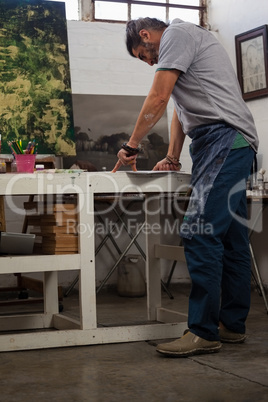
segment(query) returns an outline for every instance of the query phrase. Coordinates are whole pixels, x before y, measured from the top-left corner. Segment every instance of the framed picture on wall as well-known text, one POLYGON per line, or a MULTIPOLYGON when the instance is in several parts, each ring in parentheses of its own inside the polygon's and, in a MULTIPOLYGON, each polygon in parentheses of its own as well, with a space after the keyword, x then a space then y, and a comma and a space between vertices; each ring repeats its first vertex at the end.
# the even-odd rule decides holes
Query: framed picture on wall
POLYGON ((265 96, 268 96, 268 25, 264 25, 259 27, 235 36, 236 57, 237 65, 237 73, 244 100, 249 100, 265 96))

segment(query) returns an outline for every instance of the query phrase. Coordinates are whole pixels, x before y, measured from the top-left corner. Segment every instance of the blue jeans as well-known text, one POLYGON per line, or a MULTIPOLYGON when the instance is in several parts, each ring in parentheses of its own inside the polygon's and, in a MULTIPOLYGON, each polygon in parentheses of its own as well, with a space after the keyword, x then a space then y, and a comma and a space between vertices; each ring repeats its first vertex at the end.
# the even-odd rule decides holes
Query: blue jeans
POLYGON ((195 233, 191 239, 183 239, 188 268, 192 283, 192 287, 189 300, 189 314, 188 323, 190 331, 207 340, 219 340, 218 328, 220 320, 229 330, 240 333, 245 333, 245 323, 250 306, 250 291, 251 269, 248 233, 248 228, 237 219, 233 217, 231 212, 242 218, 247 219, 247 211, 245 183, 250 173, 254 152, 250 147, 231 150, 214 182, 209 194, 201 219, 204 226, 209 224, 211 229, 203 233, 201 229, 195 233), (239 190, 235 187, 239 182, 244 184, 239 190))

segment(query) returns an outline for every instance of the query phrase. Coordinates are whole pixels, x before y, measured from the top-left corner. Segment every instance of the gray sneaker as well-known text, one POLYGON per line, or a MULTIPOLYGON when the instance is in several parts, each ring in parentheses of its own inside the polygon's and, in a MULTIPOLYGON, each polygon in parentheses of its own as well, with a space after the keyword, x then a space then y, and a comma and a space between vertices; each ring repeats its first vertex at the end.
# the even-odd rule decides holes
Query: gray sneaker
POLYGON ((183 337, 179 339, 169 343, 159 344, 156 349, 158 352, 167 356, 182 357, 186 357, 194 355, 210 353, 218 352, 222 346, 219 341, 208 341, 204 339, 197 336, 189 331, 183 337))

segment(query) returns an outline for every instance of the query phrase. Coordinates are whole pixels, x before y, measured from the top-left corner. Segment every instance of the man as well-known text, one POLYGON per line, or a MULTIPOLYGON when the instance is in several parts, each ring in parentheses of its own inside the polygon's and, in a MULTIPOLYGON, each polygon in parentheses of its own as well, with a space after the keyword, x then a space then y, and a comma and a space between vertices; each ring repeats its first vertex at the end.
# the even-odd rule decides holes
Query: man
POLYGON ((251 273, 247 226, 242 225, 247 216, 245 182, 249 175, 252 162, 258 146, 258 139, 252 116, 241 96, 241 92, 233 69, 226 52, 211 33, 199 26, 176 19, 169 25, 155 19, 145 18, 128 22, 126 30, 126 45, 129 53, 152 66, 158 64, 151 89, 145 101, 130 139, 119 152, 114 172, 122 165, 135 164, 140 141, 161 117, 171 96, 175 106, 170 133, 170 142, 167 157, 155 165, 154 170, 180 170, 179 159, 185 136, 188 135, 192 140, 190 151, 193 163, 191 185, 192 193, 181 229, 186 259, 192 283, 189 301, 188 329, 183 337, 175 341, 157 346, 157 351, 166 355, 185 357, 196 354, 217 352, 222 347, 221 342, 242 343, 245 339, 245 323, 250 305, 250 283, 251 273), (202 233, 203 226, 208 225, 212 229, 202 233))

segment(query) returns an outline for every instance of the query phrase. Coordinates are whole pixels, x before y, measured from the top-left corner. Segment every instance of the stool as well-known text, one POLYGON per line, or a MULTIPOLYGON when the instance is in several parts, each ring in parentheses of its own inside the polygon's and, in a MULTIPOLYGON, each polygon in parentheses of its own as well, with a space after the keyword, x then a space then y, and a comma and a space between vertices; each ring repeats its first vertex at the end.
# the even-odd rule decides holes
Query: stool
POLYGON ((263 297, 263 299, 267 313, 268 315, 268 303, 259 270, 251 242, 251 238, 258 221, 268 204, 268 196, 262 195, 256 197, 252 196, 248 196, 247 199, 248 203, 259 205, 258 213, 257 213, 254 221, 252 227, 249 232, 249 244, 252 263, 254 270, 255 271, 251 270, 252 277, 256 285, 259 295, 263 297))

